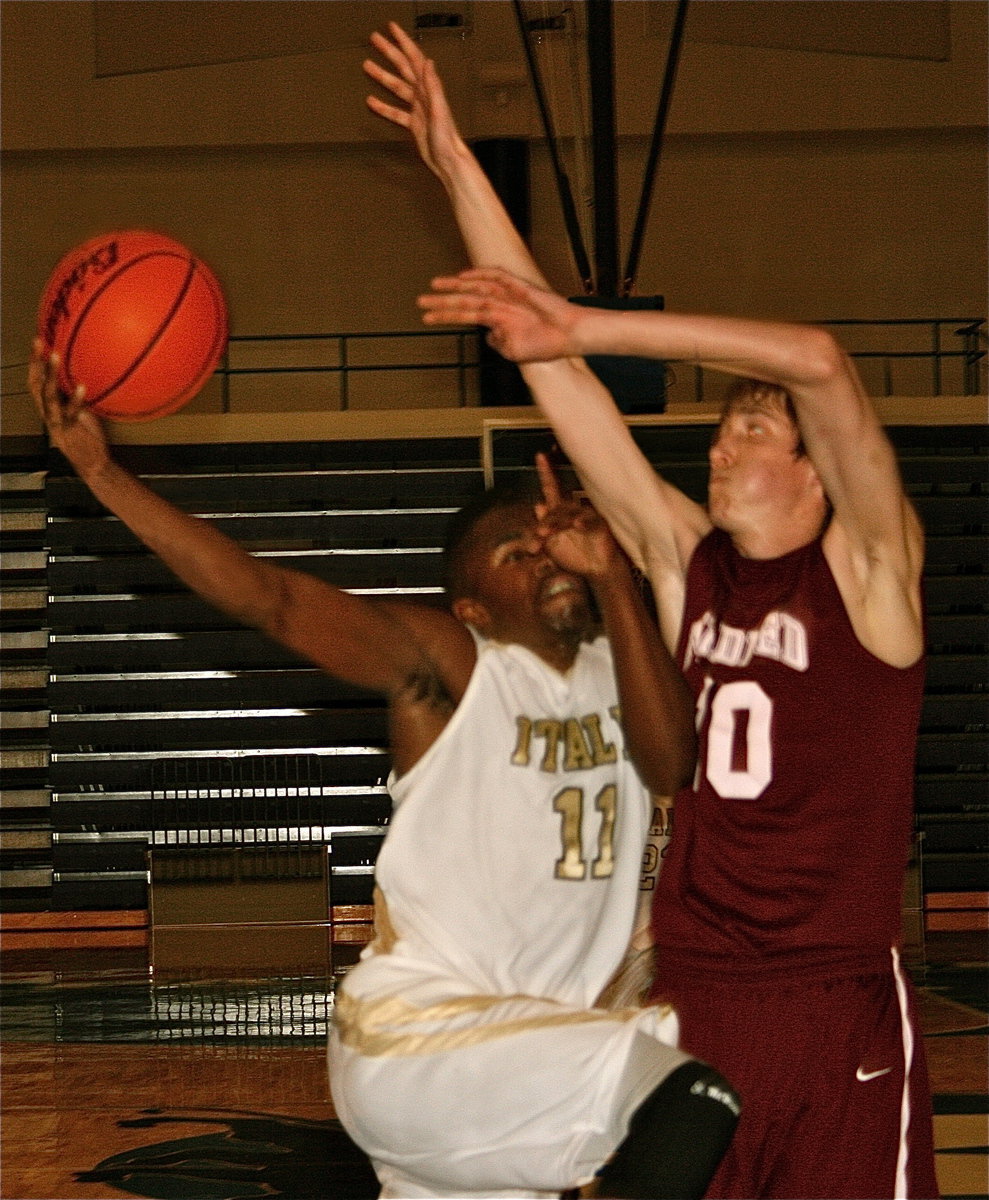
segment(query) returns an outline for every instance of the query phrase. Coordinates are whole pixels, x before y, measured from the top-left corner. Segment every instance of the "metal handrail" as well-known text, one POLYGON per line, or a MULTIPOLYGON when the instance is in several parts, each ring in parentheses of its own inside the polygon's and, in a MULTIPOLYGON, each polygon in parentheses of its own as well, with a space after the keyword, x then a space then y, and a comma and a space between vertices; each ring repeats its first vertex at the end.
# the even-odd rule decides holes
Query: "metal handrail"
MULTIPOLYGON (((470 372, 485 368, 481 353, 484 329, 434 330, 231 335, 217 372, 220 382, 222 412, 231 412, 230 380, 238 376, 326 374, 340 376, 340 407, 346 412, 350 403, 349 381, 353 376, 374 372, 454 371, 457 375, 457 405, 462 408, 476 402, 470 391, 470 372), (275 345, 289 343, 334 344, 337 362, 284 366, 238 366, 231 363, 231 354, 248 345, 275 345), (355 343, 381 343, 414 339, 428 346, 453 341, 454 353, 450 359, 440 361, 412 356, 405 362, 354 363, 352 349, 355 343)), ((883 395, 893 396, 892 364, 897 361, 929 360, 931 365, 931 395, 943 395, 944 366, 948 362, 961 361, 961 395, 976 396, 986 391, 984 377, 989 349, 986 318, 948 317, 941 318, 837 319, 809 322, 826 328, 879 330, 910 327, 929 331, 923 345, 908 350, 884 348, 848 351, 852 359, 883 362, 883 395), (946 349, 946 332, 961 341, 958 349, 946 349)), ((693 401, 704 403, 706 370, 694 366, 693 401)), ((3 387, 1 394, 7 396, 26 394, 20 377, 15 387, 3 387)), ((26 362, 3 364, 2 372, 25 370, 26 362)))
MULTIPOLYGON (((466 407, 471 401, 468 385, 469 371, 483 368, 480 350, 484 329, 365 332, 232 335, 217 374, 221 376, 223 412, 230 411, 230 378, 237 376, 271 374, 328 374, 340 376, 340 408, 346 412, 350 403, 349 377, 370 372, 456 371, 458 407, 466 407), (230 359, 231 351, 245 344, 277 344, 290 342, 335 344, 338 362, 287 366, 232 366, 230 359), (412 358, 406 362, 353 363, 350 350, 353 343, 402 340, 454 340, 455 356, 451 362, 412 358)), ((931 365, 931 395, 942 395, 945 362, 962 360, 963 395, 980 395, 981 376, 987 359, 987 321, 983 318, 949 317, 942 318, 834 319, 807 323, 833 328, 880 330, 898 328, 927 329, 926 344, 916 349, 873 349, 848 351, 853 360, 879 360, 883 366, 883 395, 893 396, 892 364, 896 361, 929 360, 931 365), (960 349, 945 348, 945 330, 963 340, 960 349)), ((704 402, 705 369, 694 367, 693 400, 704 402)))
POLYGON ((979 379, 980 365, 985 360, 987 351, 979 345, 987 343, 986 320, 968 317, 954 318, 910 318, 875 320, 853 319, 836 319, 819 322, 823 327, 926 327, 930 332, 930 345, 928 349, 909 351, 864 351, 852 352, 852 358, 880 358, 884 360, 886 389, 885 395, 892 395, 889 367, 891 359, 930 358, 932 369, 932 395, 942 395, 942 364, 945 359, 963 359, 964 395, 980 395, 979 379), (963 338, 963 348, 957 351, 945 350, 942 345, 942 332, 946 326, 962 326, 951 331, 953 335, 963 338))
POLYGON ((350 375, 378 371, 386 372, 434 370, 455 370, 458 374, 458 407, 466 407, 468 403, 467 371, 480 365, 478 351, 468 354, 468 343, 479 343, 481 333, 475 329, 461 330, 428 330, 406 331, 231 335, 216 373, 221 377, 222 412, 230 412, 229 379, 234 376, 268 374, 335 374, 340 376, 341 411, 349 409, 349 393, 348 382, 350 375), (314 364, 301 366, 235 367, 230 365, 231 349, 247 343, 327 342, 336 344, 339 361, 335 364, 314 364), (404 363, 355 364, 350 361, 349 349, 350 343, 362 341, 389 341, 403 339, 453 339, 456 347, 455 361, 434 362, 415 360, 404 363))

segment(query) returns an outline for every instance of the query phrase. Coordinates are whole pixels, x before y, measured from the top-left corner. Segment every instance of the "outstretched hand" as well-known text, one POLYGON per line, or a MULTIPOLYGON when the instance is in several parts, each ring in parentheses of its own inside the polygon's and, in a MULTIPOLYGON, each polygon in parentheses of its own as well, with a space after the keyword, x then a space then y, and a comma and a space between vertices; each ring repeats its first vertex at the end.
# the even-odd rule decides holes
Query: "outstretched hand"
POLYGON ((538 534, 549 555, 560 568, 586 578, 593 585, 596 580, 606 578, 622 561, 623 556, 607 524, 592 506, 564 493, 555 472, 546 455, 537 454, 536 463, 543 499, 535 507, 538 534))
POLYGON ((432 291, 416 299, 426 325, 485 325, 489 328, 488 343, 504 357, 517 362, 549 361, 579 353, 574 344, 573 329, 579 315, 577 308, 556 294, 527 282, 500 268, 473 268, 455 276, 439 277, 431 281, 432 291))
POLYGON ((444 163, 450 155, 457 152, 461 140, 441 82, 432 61, 424 55, 414 40, 396 22, 390 22, 388 36, 377 31, 371 35, 372 46, 395 68, 392 72, 370 58, 363 63, 365 73, 393 95, 401 104, 389 103, 372 94, 367 97, 368 107, 379 116, 409 131, 415 141, 422 159, 434 173, 441 176, 444 163))
POLYGON ((52 445, 64 454, 82 479, 100 470, 109 460, 109 450, 101 421, 86 404, 85 389, 81 384, 69 396, 60 389, 58 381, 60 362, 57 353, 47 353, 41 339, 34 339, 28 373, 28 388, 40 416, 47 427, 52 445))

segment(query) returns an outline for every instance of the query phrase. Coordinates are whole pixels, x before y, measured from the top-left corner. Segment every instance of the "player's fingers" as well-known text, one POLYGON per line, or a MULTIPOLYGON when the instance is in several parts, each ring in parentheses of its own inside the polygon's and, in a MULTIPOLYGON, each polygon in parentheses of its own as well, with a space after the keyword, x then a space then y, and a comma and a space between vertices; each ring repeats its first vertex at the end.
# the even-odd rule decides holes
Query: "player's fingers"
POLYGON ((86 407, 86 391, 84 385, 78 384, 70 396, 65 397, 62 409, 63 419, 66 423, 73 422, 86 407))
POLYGON ((573 522, 574 527, 585 533, 593 533, 604 527, 603 523, 594 510, 583 504, 576 504, 573 522))
POLYGON ((401 25, 394 21, 389 21, 389 31, 395 43, 406 56, 411 63, 415 64, 420 61, 425 61, 425 56, 417 43, 405 30, 401 25))
POLYGON ((40 339, 35 339, 32 348, 32 353, 28 368, 28 391, 39 414, 44 420, 44 391, 46 371, 43 349, 40 339))
POLYGON ((367 75, 388 89, 397 91, 406 90, 411 90, 411 80, 406 79, 404 75, 391 70, 374 59, 369 57, 363 61, 362 68, 367 75))
POLYGON ((375 49, 385 57, 408 83, 414 82, 416 74, 417 59, 422 57, 421 53, 415 43, 411 42, 411 50, 396 37, 393 41, 376 31, 371 36, 371 42, 375 49))
POLYGON ((477 325, 488 324, 492 317, 491 306, 485 301, 454 297, 444 297, 427 294, 417 298, 417 305, 423 312, 423 322, 427 324, 464 324, 477 325))
POLYGON ((62 414, 62 397, 58 386, 59 356, 54 353, 42 353, 37 359, 33 360, 29 372, 29 386, 36 406, 43 420, 50 428, 55 429, 61 424, 62 414))
POLYGON ((52 430, 62 429, 73 423, 82 411, 87 408, 86 391, 84 384, 77 384, 70 395, 62 390, 59 380, 60 357, 54 351, 48 358, 45 367, 41 390, 42 406, 42 415, 52 430))
POLYGON ((459 327, 472 326, 482 326, 486 323, 479 313, 469 310, 448 309, 436 312, 430 311, 423 312, 422 323, 428 326, 455 326, 459 327))
POLYGON ((399 87, 408 88, 407 84, 396 75, 384 67, 373 58, 365 58, 362 63, 362 69, 367 76, 380 85, 390 90, 394 90, 399 87))
POLYGON ((468 293, 431 291, 420 295, 415 302, 420 308, 437 311, 442 309, 451 308, 476 309, 491 302, 479 295, 468 293))
POLYGON ((452 114, 447 103, 444 87, 432 59, 424 60, 420 83, 427 95, 434 115, 438 114, 453 122, 452 114))
POLYGON ((430 287, 435 291, 457 293, 467 295, 488 295, 493 293, 495 289, 491 282, 484 279, 468 277, 460 274, 435 277, 430 282, 430 287))
POLYGON ((477 267, 466 269, 458 274, 462 281, 470 283, 475 286, 485 286, 502 291, 508 291, 514 294, 524 294, 529 285, 503 268, 497 267, 477 267))
POLYGON ((61 365, 61 356, 56 352, 51 352, 46 358, 43 391, 46 402, 60 408, 62 403, 62 394, 59 384, 59 376, 61 365))
POLYGON ((376 114, 391 122, 404 128, 409 128, 411 124, 411 119, 408 111, 388 104, 374 96, 368 96, 366 100, 367 106, 376 114))
POLYGON ((520 305, 531 306, 537 296, 541 293, 545 294, 545 288, 534 282, 519 278, 501 268, 471 268, 459 273, 462 286, 481 291, 485 291, 502 299, 520 305))
POLYGON ((466 268, 458 274, 461 279, 487 280, 499 280, 512 277, 504 268, 498 267, 485 266, 483 267, 474 267, 466 268))
POLYGON ((535 459, 537 473, 544 501, 549 510, 557 507, 563 502, 563 494, 555 471, 547 455, 538 452, 535 459))
POLYGON ((474 305, 485 308, 490 315, 496 312, 502 315, 507 315, 506 308, 516 310, 525 306, 516 304, 512 296, 507 296, 500 285, 482 280, 465 280, 458 276, 441 276, 430 280, 431 292, 426 294, 433 297, 432 303, 426 306, 437 308, 444 304, 455 304, 474 305))
POLYGON ((411 105, 415 93, 411 84, 398 76, 388 71, 372 59, 366 59, 363 65, 363 70, 368 77, 402 101, 411 105))
POLYGON ((32 340, 28 368, 28 377, 30 386, 36 385, 40 388, 46 371, 47 357, 44 344, 40 337, 36 337, 32 340))
POLYGON ((478 324, 475 312, 471 306, 465 306, 449 304, 438 305, 431 302, 432 297, 422 296, 417 299, 417 305, 422 311, 422 319, 425 324, 461 323, 478 324))
POLYGON ((537 502, 534 506, 537 534, 548 544, 556 542, 559 537, 572 529, 572 525, 565 506, 551 506, 544 502, 537 502))
POLYGON ((592 527, 598 519, 594 511, 577 500, 566 494, 561 494, 560 499, 548 509, 547 520, 552 522, 559 528, 570 528, 582 531, 592 527))

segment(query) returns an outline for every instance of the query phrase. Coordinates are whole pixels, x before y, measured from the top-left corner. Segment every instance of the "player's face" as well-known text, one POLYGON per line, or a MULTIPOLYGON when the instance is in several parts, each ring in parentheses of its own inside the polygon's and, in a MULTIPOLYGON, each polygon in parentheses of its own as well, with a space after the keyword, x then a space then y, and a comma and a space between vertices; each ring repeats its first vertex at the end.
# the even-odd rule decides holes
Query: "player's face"
POLYGON ((795 424, 783 407, 767 403, 731 409, 723 418, 709 452, 710 468, 708 510, 714 524, 731 532, 756 518, 761 521, 786 520, 794 505, 800 502, 815 474, 807 457, 798 453, 799 435, 795 424))
POLYGON ((484 610, 483 616, 471 618, 482 634, 504 641, 515 641, 527 644, 550 633, 586 632, 594 624, 589 591, 583 579, 558 567, 549 555, 537 531, 534 513, 527 504, 494 509, 479 520, 472 535, 468 570, 474 596, 484 610), (479 628, 486 620, 487 628, 479 628))

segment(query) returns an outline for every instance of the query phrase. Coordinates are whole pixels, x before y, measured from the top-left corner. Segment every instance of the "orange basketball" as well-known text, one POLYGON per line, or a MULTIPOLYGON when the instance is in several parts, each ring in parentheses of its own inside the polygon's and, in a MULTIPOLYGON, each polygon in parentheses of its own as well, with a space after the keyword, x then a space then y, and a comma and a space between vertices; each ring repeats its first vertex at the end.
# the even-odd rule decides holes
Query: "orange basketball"
POLYGON ((69 394, 83 383, 88 405, 102 416, 121 421, 144 421, 175 412, 199 392, 215 369, 227 342, 227 311, 222 291, 212 271, 186 247, 163 234, 141 231, 121 231, 93 238, 66 254, 54 269, 42 294, 38 319, 39 333, 48 351, 57 351, 61 358, 60 387, 69 394))

